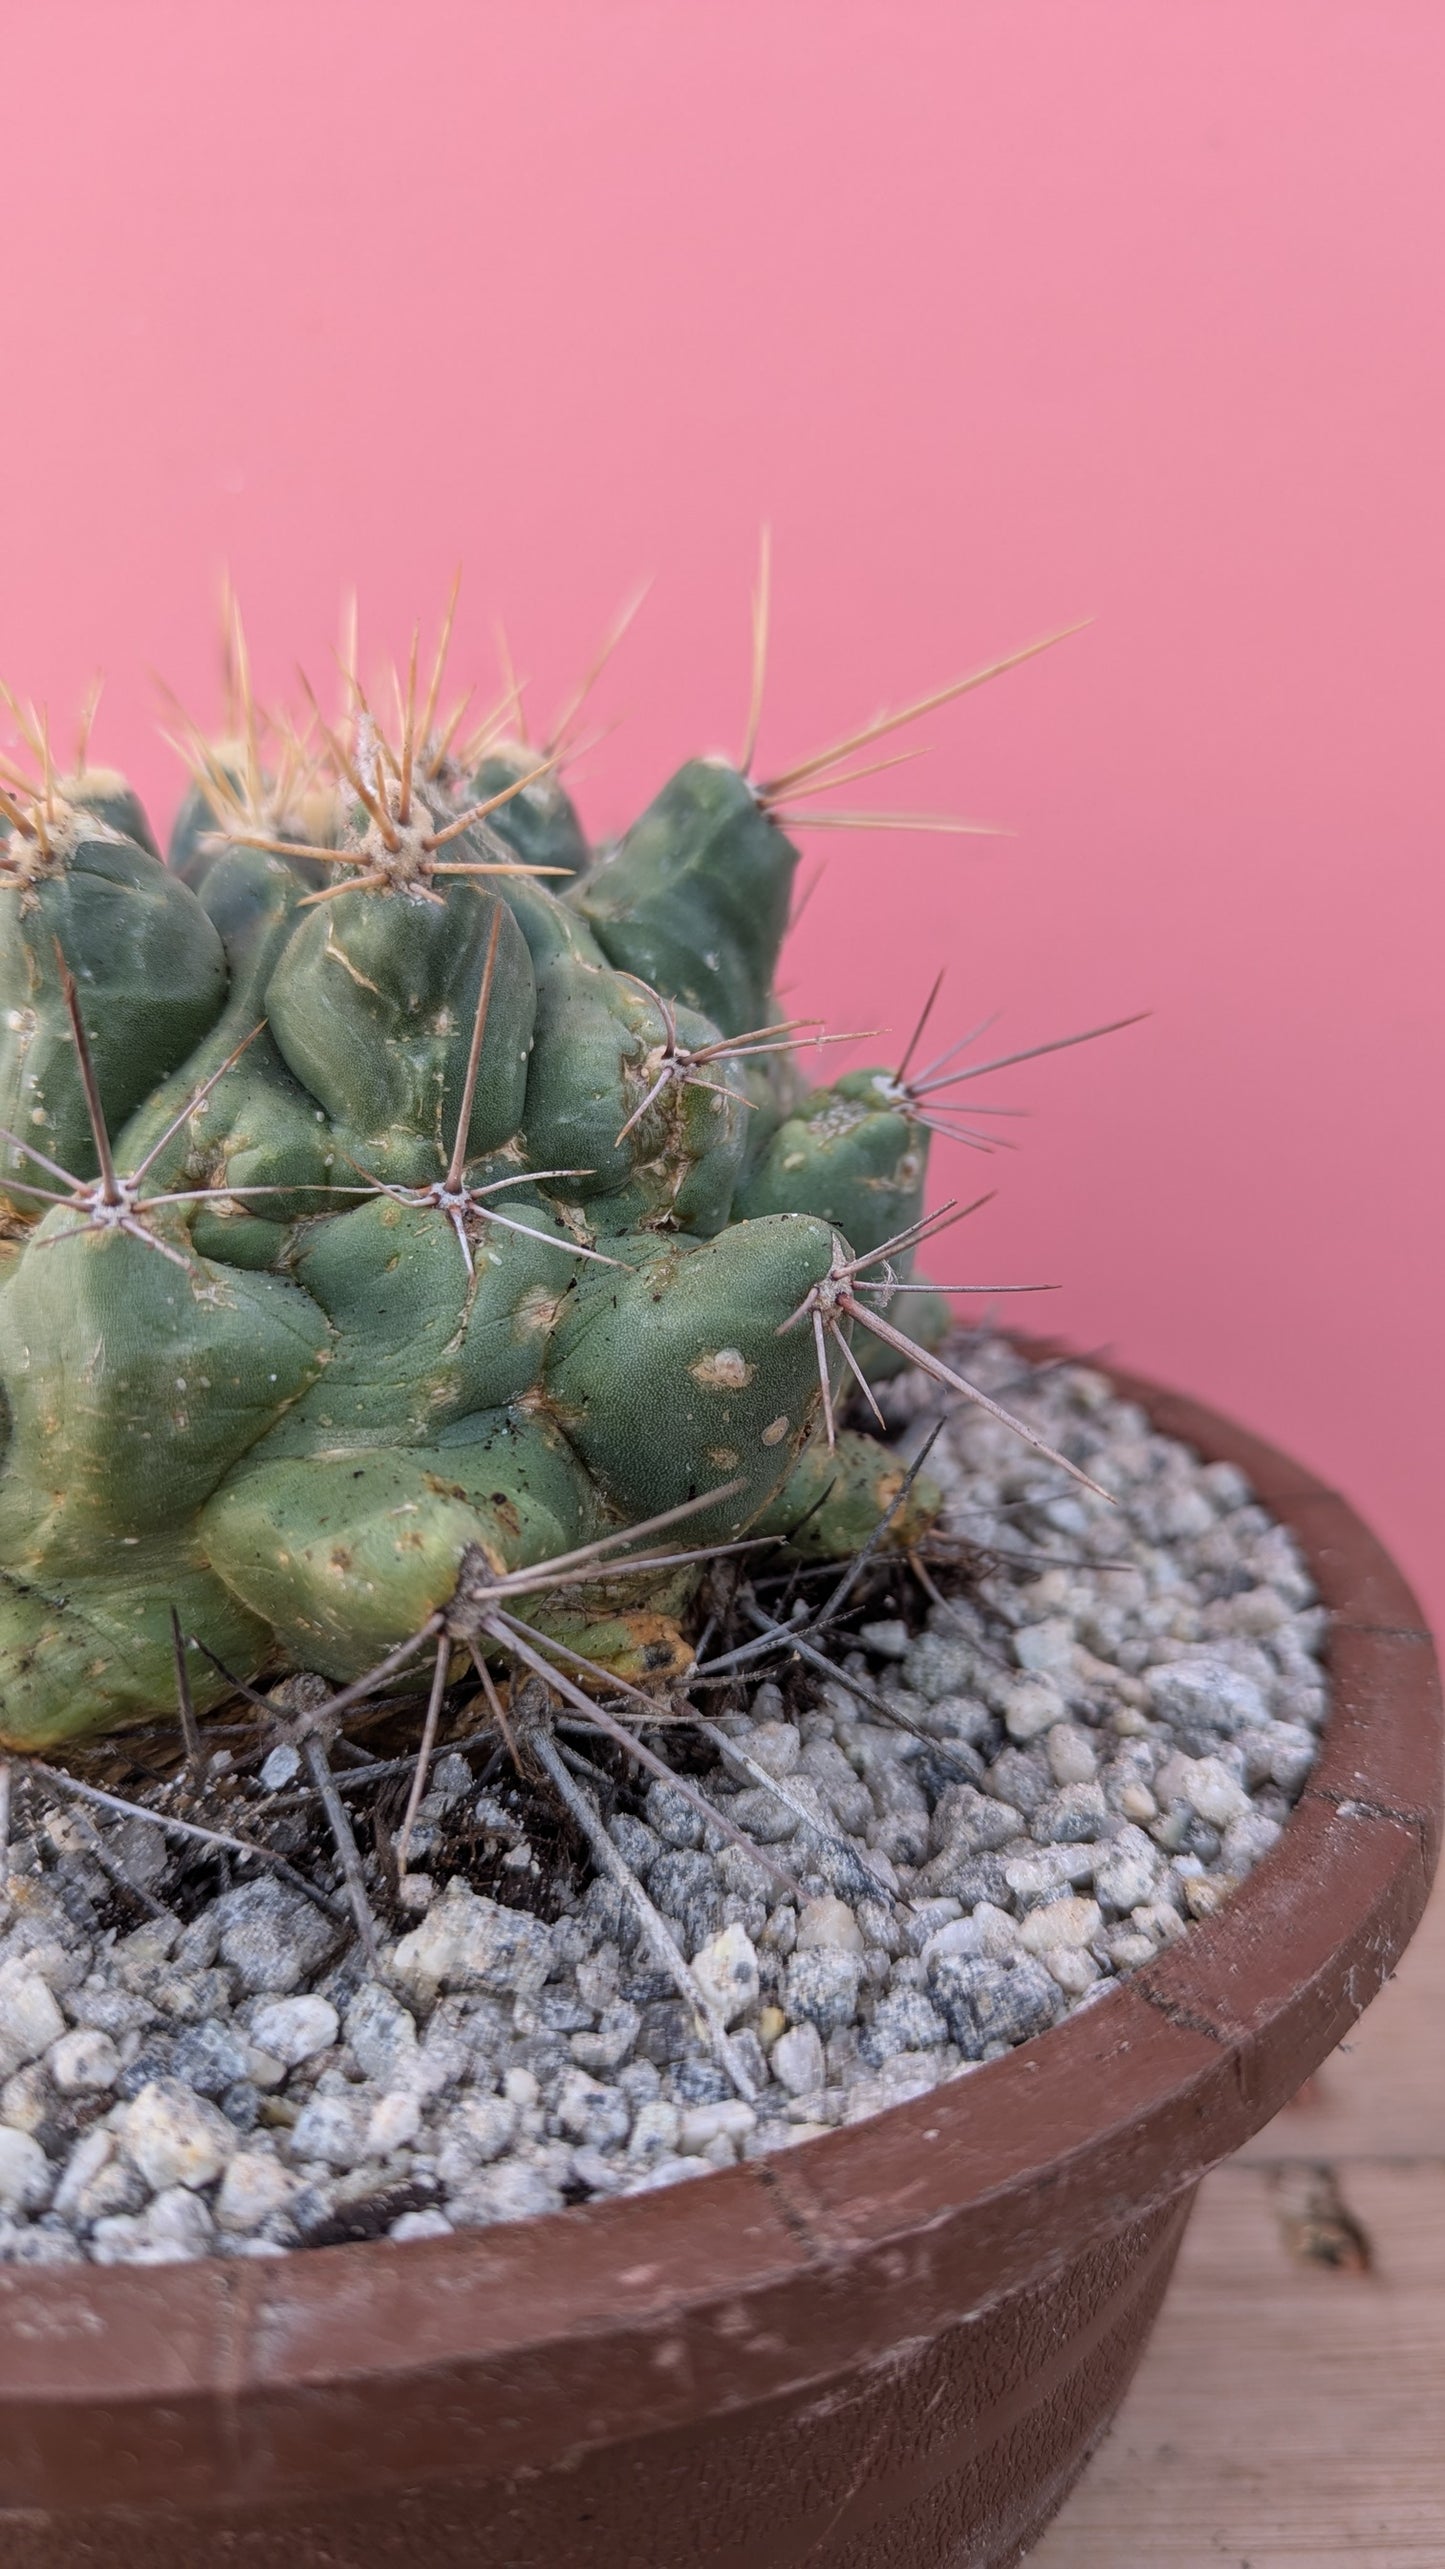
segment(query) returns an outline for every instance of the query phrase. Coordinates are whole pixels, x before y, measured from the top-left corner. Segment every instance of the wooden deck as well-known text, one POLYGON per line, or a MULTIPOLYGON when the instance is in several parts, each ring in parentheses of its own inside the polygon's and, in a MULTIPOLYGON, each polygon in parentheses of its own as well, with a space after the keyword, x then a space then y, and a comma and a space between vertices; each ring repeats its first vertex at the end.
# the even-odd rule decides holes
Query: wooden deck
POLYGON ((1346 2569, 1445 2569, 1445 1890, 1441 1890, 1400 1971, 1340 2052, 1248 2150, 1205 2183, 1157 2333, 1112 2434, 1055 2524, 1029 2557, 1030 2569, 1346 2569))

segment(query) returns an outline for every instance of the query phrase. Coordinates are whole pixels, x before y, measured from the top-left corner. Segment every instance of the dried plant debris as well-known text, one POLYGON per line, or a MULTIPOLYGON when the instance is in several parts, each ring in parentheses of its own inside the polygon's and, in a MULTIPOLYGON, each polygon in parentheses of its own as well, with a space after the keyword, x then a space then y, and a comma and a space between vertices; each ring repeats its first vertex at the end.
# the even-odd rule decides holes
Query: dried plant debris
MULTIPOLYGON (((12 1758, 0 1793, 7 1843, 0 1957, 0 2257, 17 2262, 160 2262, 206 2254, 270 2255, 347 2239, 420 2237, 695 2178, 960 2079, 1058 2022, 1216 1909, 1273 1843, 1310 1768, 1326 1706, 1322 1615, 1295 1548, 1231 1465, 1203 1465, 1083 1364, 1033 1364, 987 1335, 950 1341, 945 1360, 1063 1459, 1049 1462, 986 1409, 915 1370, 874 1388, 889 1441, 872 1449, 899 1505, 924 1449, 940 1512, 905 1550, 866 1544, 847 1568, 725 1546, 704 1562, 688 1628, 692 1665, 644 1689, 615 1681, 533 1621, 534 1596, 479 1565, 450 1616, 347 1686, 305 1675, 260 1692, 220 1680, 217 1709, 46 1759, 12 1758)), ((687 1520, 639 1536, 645 1558, 690 1551, 687 1520)), ((571 1566, 595 1594, 608 1554, 571 1566)))

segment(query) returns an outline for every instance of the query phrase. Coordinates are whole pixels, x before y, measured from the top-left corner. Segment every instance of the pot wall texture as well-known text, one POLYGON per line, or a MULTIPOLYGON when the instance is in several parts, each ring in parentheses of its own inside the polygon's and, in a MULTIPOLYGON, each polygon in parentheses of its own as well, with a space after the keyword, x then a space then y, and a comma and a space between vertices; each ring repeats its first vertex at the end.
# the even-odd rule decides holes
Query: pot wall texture
MULTIPOLYGON (((166 804, 174 774, 151 734, 151 666, 214 714, 213 584, 223 560, 236 572, 264 687, 287 686, 298 653, 324 688, 343 587, 360 582, 370 644, 397 652, 466 560, 457 667, 491 679, 491 615, 502 610, 541 709, 556 702, 640 573, 660 584, 598 707, 628 717, 578 780, 592 821, 616 823, 688 749, 739 739, 746 695, 746 592, 762 518, 776 530, 776 619, 763 766, 797 756, 875 708, 1076 615, 1098 621, 1063 650, 933 724, 930 760, 868 783, 854 799, 984 816, 1018 832, 1002 843, 818 835, 830 867, 800 932, 790 1004, 901 1037, 942 955, 952 956, 937 1040, 999 1007, 999 1050, 1150 1007, 1150 1025, 1013 1077, 996 1095, 1039 1111, 970 1247, 974 1274, 1063 1281, 1049 1319, 1253 1418, 1361 1501, 1438 1611, 1445 1599, 1433 1461, 1445 1431, 1445 1374, 1421 1358, 1440 1300, 1441 927, 1438 625, 1445 570, 1438 121, 1445 43, 1439 0, 909 0, 732 0, 726 9, 569 0, 252 1, 223 11, 172 0, 55 0, 6 27, 5 195, 19 247, 5 274, 5 519, 0 674, 63 712, 101 663, 112 673, 96 739, 166 804)), ((978 1187, 981 1162, 942 1147, 935 1195, 978 1187)))

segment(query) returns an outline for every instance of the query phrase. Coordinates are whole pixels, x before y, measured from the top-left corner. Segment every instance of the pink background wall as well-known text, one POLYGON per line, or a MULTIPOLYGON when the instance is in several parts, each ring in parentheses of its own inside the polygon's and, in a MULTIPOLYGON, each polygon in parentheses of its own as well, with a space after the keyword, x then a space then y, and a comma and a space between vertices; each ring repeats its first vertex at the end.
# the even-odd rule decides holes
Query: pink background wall
POLYGON ((777 530, 777 612, 763 766, 1053 624, 1092 612, 1091 631, 929 726, 929 761, 864 791, 1008 821, 1013 841, 819 837, 830 866, 796 944, 792 998, 843 1025, 904 1026, 945 954, 948 1023, 1001 1009, 1000 1039, 1024 1043, 1148 1005, 1152 1023, 997 1088, 1038 1111, 1016 1160, 941 1154, 938 1189, 1002 1177, 968 1252, 986 1269, 1065 1281, 1040 1316, 1251 1415, 1362 1502, 1442 1609, 1441 1367, 1442 429, 1445 353, 1439 126, 1445 22, 1433 0, 733 0, 712 9, 636 0, 256 0, 53 2, 7 24, 1 674, 67 710, 98 663, 111 673, 97 743, 168 807, 175 776, 152 736, 152 666, 214 712, 214 584, 229 560, 247 606, 263 684, 281 686, 298 655, 324 677, 343 585, 360 581, 366 639, 392 651, 466 560, 458 667, 490 676, 490 617, 502 609, 543 706, 560 694, 639 571, 659 584, 600 701, 626 718, 578 788, 598 827, 619 821, 684 752, 738 740, 746 686, 746 594, 761 519, 777 530))

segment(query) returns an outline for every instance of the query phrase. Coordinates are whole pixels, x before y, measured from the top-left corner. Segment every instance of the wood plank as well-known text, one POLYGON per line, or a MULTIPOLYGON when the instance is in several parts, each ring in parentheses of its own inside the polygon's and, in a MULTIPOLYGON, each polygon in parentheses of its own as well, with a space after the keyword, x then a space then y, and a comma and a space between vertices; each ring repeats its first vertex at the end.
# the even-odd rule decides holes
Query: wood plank
POLYGON ((1233 2162, 1206 2183, 1154 2341, 1113 2433, 1063 2513, 1030 2556, 1029 2569, 1346 2569, 1439 2569, 1445 2558, 1445 2167, 1358 2163, 1339 2171, 1340 2193, 1371 2246, 1370 2269, 1314 2263, 1287 2234, 1288 2181, 1281 2171, 1233 2162))

